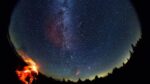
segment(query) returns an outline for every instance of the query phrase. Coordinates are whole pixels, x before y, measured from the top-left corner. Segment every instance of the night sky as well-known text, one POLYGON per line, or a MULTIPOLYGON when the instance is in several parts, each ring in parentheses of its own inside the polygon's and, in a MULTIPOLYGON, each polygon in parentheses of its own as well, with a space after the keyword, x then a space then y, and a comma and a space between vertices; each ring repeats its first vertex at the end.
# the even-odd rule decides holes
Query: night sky
POLYGON ((77 81, 80 77, 82 81, 83 80, 88 79, 92 80, 97 74, 100 78, 108 74, 107 73, 112 71, 113 68, 122 66, 123 63, 126 63, 128 58, 130 58, 130 51, 132 51, 131 44, 135 45, 141 36, 140 25, 135 11, 132 5, 129 0, 20 0, 13 12, 10 23, 9 30, 10 38, 15 48, 18 53, 23 52, 33 59, 39 66, 39 71, 45 75, 57 79, 61 80, 64 78, 67 80, 77 81))

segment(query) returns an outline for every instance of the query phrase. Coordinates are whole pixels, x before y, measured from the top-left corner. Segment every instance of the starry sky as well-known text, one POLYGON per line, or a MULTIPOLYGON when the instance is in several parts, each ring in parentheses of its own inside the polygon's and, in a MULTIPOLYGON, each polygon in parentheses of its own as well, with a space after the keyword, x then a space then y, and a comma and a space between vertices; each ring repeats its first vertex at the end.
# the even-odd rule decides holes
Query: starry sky
POLYGON ((131 44, 135 45, 141 36, 140 27, 139 21, 135 11, 132 5, 129 0, 20 0, 13 11, 9 28, 9 32, 10 38, 17 52, 22 51, 25 53, 39 64, 39 71, 47 76, 52 77, 56 79, 62 80, 63 78, 67 80, 77 81, 80 77, 81 80, 89 79, 92 80, 97 74, 100 78, 108 74, 107 73, 112 71, 113 68, 122 66, 123 63, 126 63, 127 59, 130 58, 129 51, 132 51, 131 44))

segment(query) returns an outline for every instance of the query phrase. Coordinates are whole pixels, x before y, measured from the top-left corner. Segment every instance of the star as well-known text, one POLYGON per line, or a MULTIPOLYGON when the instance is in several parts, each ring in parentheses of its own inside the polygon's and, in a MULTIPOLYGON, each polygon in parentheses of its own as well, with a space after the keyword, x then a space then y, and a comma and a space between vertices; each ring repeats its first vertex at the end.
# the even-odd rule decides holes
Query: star
POLYGON ((71 55, 70 56, 70 57, 72 61, 74 57, 71 55))
POLYGON ((88 66, 88 70, 91 70, 91 66, 88 66))

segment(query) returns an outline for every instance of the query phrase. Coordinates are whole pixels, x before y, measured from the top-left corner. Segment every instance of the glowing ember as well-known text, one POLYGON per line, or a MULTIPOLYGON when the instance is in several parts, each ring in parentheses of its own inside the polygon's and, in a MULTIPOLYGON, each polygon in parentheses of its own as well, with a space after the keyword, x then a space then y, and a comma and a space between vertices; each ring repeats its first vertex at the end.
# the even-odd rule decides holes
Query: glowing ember
POLYGON ((27 54, 26 54, 22 51, 18 51, 19 55, 21 55, 23 59, 27 64, 27 66, 24 66, 22 70, 17 69, 16 71, 16 75, 17 74, 20 81, 24 84, 32 84, 33 80, 37 78, 36 77, 38 74, 38 68, 36 64, 32 59, 27 56, 27 54))

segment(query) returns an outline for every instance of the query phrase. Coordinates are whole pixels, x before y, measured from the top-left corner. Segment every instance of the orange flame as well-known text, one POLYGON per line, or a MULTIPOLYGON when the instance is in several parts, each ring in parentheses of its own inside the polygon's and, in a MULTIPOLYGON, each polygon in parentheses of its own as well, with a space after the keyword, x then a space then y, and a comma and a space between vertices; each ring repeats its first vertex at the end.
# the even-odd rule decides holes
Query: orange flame
POLYGON ((38 75, 38 67, 34 61, 30 58, 29 58, 27 54, 20 50, 19 49, 18 53, 23 59, 27 65, 28 66, 24 66, 22 70, 18 70, 17 68, 16 73, 20 81, 24 84, 32 84, 33 80, 36 79, 36 75, 38 75))

